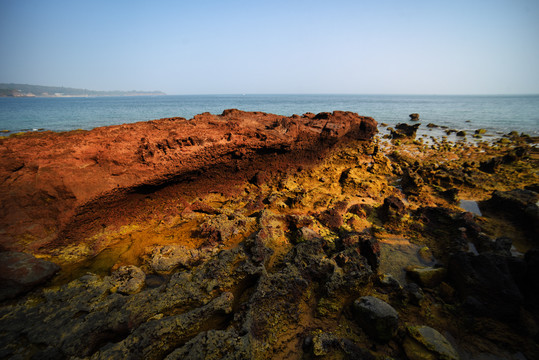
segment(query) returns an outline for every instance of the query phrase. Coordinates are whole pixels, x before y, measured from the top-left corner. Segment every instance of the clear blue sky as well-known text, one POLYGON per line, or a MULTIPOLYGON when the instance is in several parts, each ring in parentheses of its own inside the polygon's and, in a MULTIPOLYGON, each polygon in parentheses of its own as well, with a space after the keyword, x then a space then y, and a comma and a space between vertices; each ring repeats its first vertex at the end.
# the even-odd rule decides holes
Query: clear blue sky
POLYGON ((10 82, 106 90, 160 90, 172 94, 304 93, 409 94, 494 94, 539 93, 539 0, 434 0, 308 1, 286 0, 258 1, 195 0, 183 1, 111 1, 0 0, 0 82, 10 82))

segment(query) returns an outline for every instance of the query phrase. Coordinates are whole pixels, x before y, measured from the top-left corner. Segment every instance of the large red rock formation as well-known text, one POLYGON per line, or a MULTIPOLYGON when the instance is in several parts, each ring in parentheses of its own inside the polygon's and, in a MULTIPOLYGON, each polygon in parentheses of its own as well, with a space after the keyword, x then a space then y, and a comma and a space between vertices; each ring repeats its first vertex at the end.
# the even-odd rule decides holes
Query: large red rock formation
POLYGON ((250 179, 261 170, 284 170, 288 168, 313 164, 338 143, 353 140, 370 140, 376 132, 376 123, 372 118, 362 117, 350 112, 336 112, 287 117, 257 112, 245 112, 237 110, 225 110, 222 115, 200 114, 190 120, 173 118, 98 128, 88 131, 74 131, 63 133, 46 132, 8 138, 0 140, 0 244, 4 249, 34 251, 54 242, 55 246, 75 240, 119 218, 133 216, 149 195, 158 192, 176 197, 180 194, 197 194, 212 191, 226 192, 233 184, 250 179))

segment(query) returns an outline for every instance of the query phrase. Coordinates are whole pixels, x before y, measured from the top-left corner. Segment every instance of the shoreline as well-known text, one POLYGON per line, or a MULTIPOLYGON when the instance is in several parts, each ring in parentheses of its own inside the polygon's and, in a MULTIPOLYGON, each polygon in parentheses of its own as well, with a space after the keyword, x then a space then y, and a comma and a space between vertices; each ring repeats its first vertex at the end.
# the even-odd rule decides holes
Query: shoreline
MULTIPOLYGON (((421 358, 468 359, 486 355, 514 360, 539 356, 539 289, 535 270, 539 268, 538 232, 539 162, 538 139, 516 133, 462 140, 413 133, 409 126, 388 129, 369 119, 347 111, 288 117, 231 109, 221 115, 201 114, 190 120, 174 118, 62 133, 38 132, 0 139, 0 174, 5 180, 0 189, 7 204, 2 255, 21 250, 51 266, 51 274, 0 303, 1 329, 27 355, 37 356, 43 352, 96 358, 135 352, 142 356, 179 358, 225 351, 243 358, 311 358, 315 356, 421 358), (392 314, 391 326, 383 333, 365 325, 362 304, 372 301, 392 314), (51 335, 44 339, 20 334, 42 333, 45 326, 51 335), (99 340, 103 329, 111 329, 112 339, 99 340), (167 329, 167 337, 157 336, 160 329, 167 329), (4 241, 11 230, 11 243, 4 241), (31 346, 20 343, 25 337, 31 346)), ((6 344, 1 350, 11 355, 15 349, 6 344)))

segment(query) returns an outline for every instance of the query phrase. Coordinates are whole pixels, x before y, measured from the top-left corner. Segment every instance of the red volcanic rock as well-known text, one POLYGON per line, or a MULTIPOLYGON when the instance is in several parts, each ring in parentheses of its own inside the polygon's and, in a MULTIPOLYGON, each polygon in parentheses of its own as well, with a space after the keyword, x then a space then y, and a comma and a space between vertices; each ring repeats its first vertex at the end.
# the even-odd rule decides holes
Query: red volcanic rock
POLYGON ((377 131, 375 120, 349 112, 336 112, 287 117, 257 112, 245 112, 233 109, 224 111, 222 115, 200 114, 191 119, 173 118, 98 128, 88 131, 74 131, 63 133, 48 132, 4 139, 0 141, 0 248, 19 250, 36 251, 41 247, 56 246, 79 240, 117 220, 137 217, 155 194, 181 202, 181 195, 206 193, 212 191, 226 192, 235 184, 250 180, 260 171, 275 171, 314 163, 322 158, 327 150, 342 142, 353 140, 370 140, 377 131))

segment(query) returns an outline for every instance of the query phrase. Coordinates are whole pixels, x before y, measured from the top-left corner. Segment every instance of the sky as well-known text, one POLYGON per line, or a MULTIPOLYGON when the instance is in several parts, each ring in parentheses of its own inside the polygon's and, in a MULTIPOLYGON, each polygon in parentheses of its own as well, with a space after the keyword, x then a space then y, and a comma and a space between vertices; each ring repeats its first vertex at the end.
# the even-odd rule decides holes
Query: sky
POLYGON ((160 90, 170 94, 510 94, 539 94, 539 0, 413 0, 329 1, 277 0, 188 0, 116 1, 0 0, 0 82, 72 87, 96 90, 160 90))

